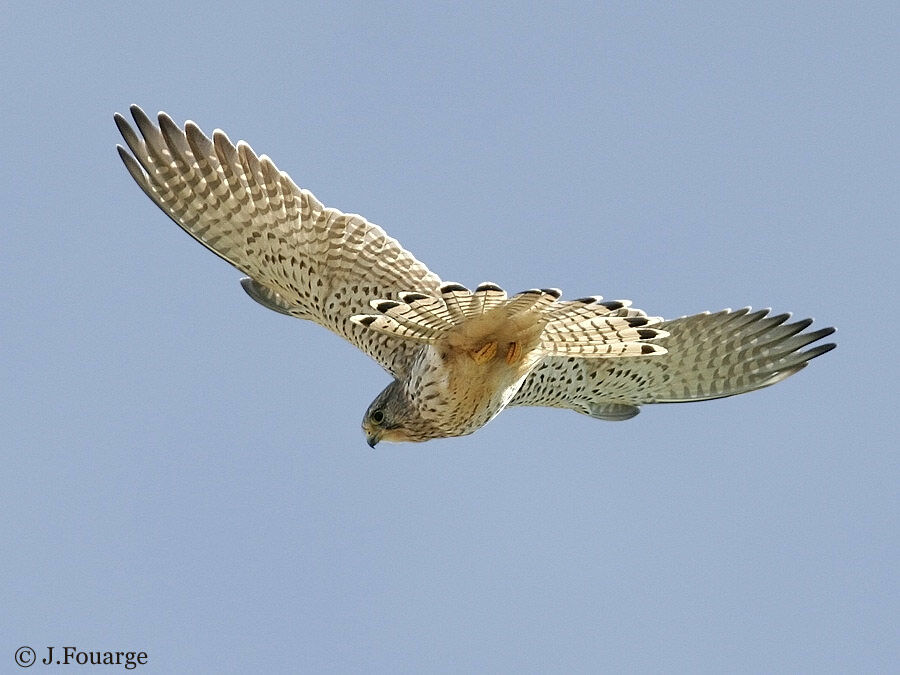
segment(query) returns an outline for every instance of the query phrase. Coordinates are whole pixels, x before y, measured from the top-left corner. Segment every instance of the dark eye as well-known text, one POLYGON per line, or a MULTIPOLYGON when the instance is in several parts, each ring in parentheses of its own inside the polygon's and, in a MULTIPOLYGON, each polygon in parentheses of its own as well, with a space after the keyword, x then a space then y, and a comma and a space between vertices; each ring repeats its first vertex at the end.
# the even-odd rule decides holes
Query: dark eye
POLYGON ((372 420, 377 424, 381 424, 384 420, 384 414, 382 410, 374 410, 371 416, 372 420))

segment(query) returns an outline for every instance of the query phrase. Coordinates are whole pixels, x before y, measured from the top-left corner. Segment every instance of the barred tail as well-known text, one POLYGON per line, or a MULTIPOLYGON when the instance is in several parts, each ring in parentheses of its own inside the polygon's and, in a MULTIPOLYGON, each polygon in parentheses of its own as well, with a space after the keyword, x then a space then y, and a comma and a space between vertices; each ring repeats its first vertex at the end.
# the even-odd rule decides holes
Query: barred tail
POLYGON ((354 315, 351 321, 375 331, 418 342, 432 344, 462 333, 470 340, 487 339, 494 333, 501 333, 513 343, 518 333, 528 337, 522 339, 537 356, 619 357, 663 354, 667 351, 661 345, 648 342, 669 335, 666 331, 656 327, 662 320, 658 317, 647 317, 642 311, 630 309, 627 301, 603 302, 599 295, 570 301, 558 301, 561 293, 558 289, 530 289, 509 298, 504 290, 495 284, 484 282, 473 291, 457 283, 443 283, 440 298, 414 292, 400 292, 397 300, 377 299, 369 302, 376 314, 354 315))

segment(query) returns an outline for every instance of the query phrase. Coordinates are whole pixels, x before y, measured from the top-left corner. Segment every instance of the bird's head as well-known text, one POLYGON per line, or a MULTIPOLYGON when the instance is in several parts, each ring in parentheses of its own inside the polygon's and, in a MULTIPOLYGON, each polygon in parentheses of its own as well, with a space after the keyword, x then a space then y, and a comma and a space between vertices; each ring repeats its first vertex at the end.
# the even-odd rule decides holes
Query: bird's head
POLYGON ((427 421, 423 419, 408 397, 401 382, 395 379, 375 399, 368 408, 362 422, 362 427, 370 447, 374 448, 377 443, 382 440, 393 442, 422 442, 442 435, 435 431, 427 421))

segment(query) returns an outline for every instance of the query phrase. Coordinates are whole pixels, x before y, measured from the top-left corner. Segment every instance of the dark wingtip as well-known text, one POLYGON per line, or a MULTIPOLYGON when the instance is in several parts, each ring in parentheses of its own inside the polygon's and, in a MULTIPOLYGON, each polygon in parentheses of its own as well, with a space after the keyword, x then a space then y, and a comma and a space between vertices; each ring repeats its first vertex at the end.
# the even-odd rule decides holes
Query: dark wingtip
POLYGON ((127 119, 119 113, 114 113, 114 121, 120 133, 127 142, 129 138, 136 138, 134 133, 127 119))
POLYGON ((796 328, 796 332, 801 332, 807 328, 813 323, 813 319, 809 318, 805 319, 799 320, 798 321, 790 325, 796 328))
POLYGON ((826 353, 831 351, 837 347, 837 343, 825 343, 803 353, 807 361, 811 360, 826 353))
POLYGON ((143 111, 143 109, 135 104, 132 104, 129 109, 135 121, 139 126, 144 125, 153 125, 153 123, 149 116, 143 111))

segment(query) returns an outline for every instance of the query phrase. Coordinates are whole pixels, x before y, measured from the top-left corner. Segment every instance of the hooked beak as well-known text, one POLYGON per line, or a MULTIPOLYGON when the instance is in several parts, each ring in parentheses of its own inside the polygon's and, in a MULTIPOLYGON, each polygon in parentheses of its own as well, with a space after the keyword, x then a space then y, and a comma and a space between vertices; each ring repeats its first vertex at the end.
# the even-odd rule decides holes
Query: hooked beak
POLYGON ((366 432, 366 440, 369 447, 374 449, 377 444, 381 439, 381 434, 377 432, 366 432))

